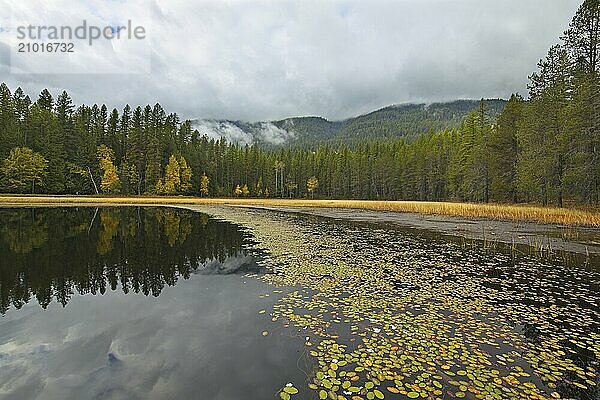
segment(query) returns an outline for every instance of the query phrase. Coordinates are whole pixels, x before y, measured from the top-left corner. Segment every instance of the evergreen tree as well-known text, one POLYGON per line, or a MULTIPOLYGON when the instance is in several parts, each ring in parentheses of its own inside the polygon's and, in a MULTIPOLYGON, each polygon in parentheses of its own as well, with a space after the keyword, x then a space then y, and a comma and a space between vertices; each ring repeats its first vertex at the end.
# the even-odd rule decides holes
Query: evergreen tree
POLYGON ((598 58, 600 53, 600 0, 585 0, 576 13, 568 29, 562 38, 573 62, 580 68, 589 73, 596 73, 600 72, 600 66, 598 62, 598 58))
POLYGON ((2 83, 0 86, 0 159, 3 159, 7 157, 12 147, 18 143, 18 129, 16 108, 14 100, 10 91, 6 84, 2 83))
POLYGON ((512 202, 516 203, 518 199, 517 192, 517 164, 519 157, 520 150, 518 142, 518 134, 519 126, 523 117, 524 99, 517 94, 513 94, 510 99, 505 108, 499 116, 496 124, 490 133, 489 153, 490 157, 491 185, 491 196, 494 200, 506 202, 512 202))

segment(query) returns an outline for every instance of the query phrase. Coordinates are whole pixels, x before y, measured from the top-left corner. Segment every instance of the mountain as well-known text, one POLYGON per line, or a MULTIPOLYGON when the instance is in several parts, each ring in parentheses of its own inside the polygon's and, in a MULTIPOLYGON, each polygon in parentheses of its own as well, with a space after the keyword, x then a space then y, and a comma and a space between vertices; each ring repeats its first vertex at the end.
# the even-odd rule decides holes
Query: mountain
MULTIPOLYGON (((282 120, 249 123, 241 121, 219 120, 192 120, 194 127, 201 133, 213 138, 224 138, 231 142, 242 144, 257 143, 264 146, 303 145, 308 146, 324 142, 335 143, 350 143, 360 140, 404 137, 409 141, 424 133, 458 127, 468 114, 479 109, 480 102, 476 100, 459 100, 450 102, 426 104, 409 104, 393 105, 359 116, 340 121, 331 121, 317 116, 287 118, 282 120)), ((502 111, 507 101, 500 99, 485 100, 488 116, 493 119, 502 111)))
POLYGON ((344 121, 328 121, 327 119, 320 117, 293 117, 282 120, 273 122, 278 128, 283 129, 289 132, 294 132, 295 137, 299 140, 312 141, 326 140, 334 138, 338 134, 345 123, 344 121))
MULTIPOLYGON (((426 104, 406 104, 389 106, 373 112, 350 119, 346 123, 337 135, 339 139, 363 138, 384 138, 405 137, 409 139, 418 135, 432 131, 438 131, 459 126, 464 118, 471 112, 479 109, 480 102, 472 100, 458 100, 454 102, 426 104)), ((498 99, 486 100, 487 113, 494 120, 504 107, 506 101, 498 99)))

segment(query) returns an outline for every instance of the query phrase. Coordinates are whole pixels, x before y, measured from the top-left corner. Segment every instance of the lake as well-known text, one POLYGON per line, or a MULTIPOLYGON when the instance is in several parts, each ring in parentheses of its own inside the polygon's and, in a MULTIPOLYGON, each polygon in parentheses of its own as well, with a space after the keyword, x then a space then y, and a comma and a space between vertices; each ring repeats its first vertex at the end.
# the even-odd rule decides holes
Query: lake
POLYGON ((121 207, 117 208, 9 208, 0 210, 0 399, 163 399, 282 399, 529 398, 557 398, 598 399, 600 343, 600 272, 597 261, 571 255, 560 260, 541 258, 517 249, 486 249, 484 243, 466 242, 430 232, 382 224, 362 223, 260 210, 200 206, 196 211, 170 208, 121 207))
POLYGON ((273 398, 288 380, 305 381, 305 376, 299 368, 303 341, 291 338, 259 311, 273 306, 278 294, 261 280, 245 278, 246 273, 264 274, 254 260, 260 256, 248 250, 252 244, 248 234, 237 226, 195 212, 158 208, 53 208, 49 209, 4 209, 0 211, 0 307, 0 398, 5 399, 208 399, 273 398))

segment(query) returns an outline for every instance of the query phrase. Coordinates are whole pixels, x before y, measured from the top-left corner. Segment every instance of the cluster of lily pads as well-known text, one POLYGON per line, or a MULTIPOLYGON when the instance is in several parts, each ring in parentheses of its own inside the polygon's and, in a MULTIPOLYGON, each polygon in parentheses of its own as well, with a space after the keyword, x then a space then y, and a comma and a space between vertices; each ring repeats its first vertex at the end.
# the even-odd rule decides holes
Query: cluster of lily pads
MULTIPOLYGON (((286 324, 307 338, 306 344, 316 366, 307 384, 318 399, 344 400, 413 398, 436 399, 456 398, 503 399, 600 398, 600 273, 598 269, 570 267, 524 259, 515 261, 510 254, 484 252, 475 248, 466 249, 457 244, 389 229, 265 211, 218 208, 210 212, 248 227, 258 241, 257 245, 270 255, 261 262, 273 272, 260 277, 275 286, 296 286, 297 290, 283 296, 271 312, 273 321, 286 324)), ((281 389, 280 398, 287 400, 299 391, 292 385, 281 389)))

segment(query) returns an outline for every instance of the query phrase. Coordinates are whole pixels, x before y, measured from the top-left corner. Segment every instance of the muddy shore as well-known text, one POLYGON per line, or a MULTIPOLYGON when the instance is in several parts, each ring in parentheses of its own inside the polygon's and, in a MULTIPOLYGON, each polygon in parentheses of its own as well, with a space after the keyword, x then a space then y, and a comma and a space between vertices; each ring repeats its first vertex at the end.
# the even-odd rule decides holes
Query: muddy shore
POLYGON ((236 206, 262 209, 280 212, 298 213, 328 218, 361 222, 368 222, 393 226, 434 231, 446 235, 460 237, 472 240, 482 240, 488 242, 497 242, 512 245, 520 245, 531 246, 535 251, 550 252, 568 251, 581 254, 600 255, 600 229, 587 227, 572 227, 525 222, 500 221, 477 219, 467 219, 455 217, 369 210, 303 207, 278 207, 236 206))

